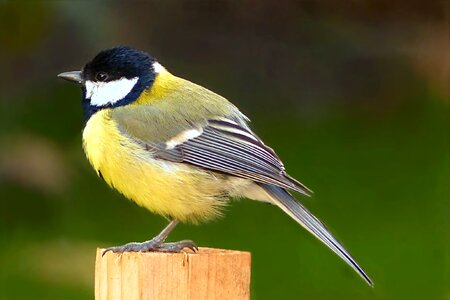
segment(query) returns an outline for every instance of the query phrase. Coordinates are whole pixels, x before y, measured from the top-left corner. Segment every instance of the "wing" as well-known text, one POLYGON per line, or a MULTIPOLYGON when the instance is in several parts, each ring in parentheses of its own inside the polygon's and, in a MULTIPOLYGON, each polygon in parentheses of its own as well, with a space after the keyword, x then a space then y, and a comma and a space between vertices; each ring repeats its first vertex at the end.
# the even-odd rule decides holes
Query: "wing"
POLYGON ((225 118, 217 118, 208 120, 205 126, 184 131, 163 145, 146 145, 156 151, 156 157, 177 162, 187 163, 205 169, 228 174, 247 179, 260 183, 270 184, 299 192, 306 195, 310 194, 311 190, 287 174, 282 163, 273 150, 267 146, 244 124, 225 118))

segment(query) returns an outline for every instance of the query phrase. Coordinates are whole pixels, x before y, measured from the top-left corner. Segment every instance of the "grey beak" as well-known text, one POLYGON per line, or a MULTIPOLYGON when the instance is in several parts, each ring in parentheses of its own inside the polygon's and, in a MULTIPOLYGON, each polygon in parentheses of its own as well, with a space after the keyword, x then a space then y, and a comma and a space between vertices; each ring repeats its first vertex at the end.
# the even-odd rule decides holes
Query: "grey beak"
POLYGON ((63 79, 74 82, 81 83, 82 81, 81 75, 81 71, 69 71, 71 72, 66 72, 58 74, 57 76, 63 79))

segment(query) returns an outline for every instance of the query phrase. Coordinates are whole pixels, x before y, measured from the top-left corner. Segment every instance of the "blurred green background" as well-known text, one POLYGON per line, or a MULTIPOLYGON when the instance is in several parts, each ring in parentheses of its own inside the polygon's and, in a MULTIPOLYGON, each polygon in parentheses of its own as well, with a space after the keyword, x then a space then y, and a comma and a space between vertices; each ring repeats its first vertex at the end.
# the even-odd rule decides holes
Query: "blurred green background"
POLYGON ((79 69, 100 50, 120 44, 133 46, 151 53, 170 71, 224 95, 253 120, 252 127, 282 158, 289 172, 316 192, 312 199, 300 198, 342 241, 376 283, 371 289, 343 262, 275 207, 250 201, 233 202, 222 220, 203 226, 181 225, 170 236, 171 240, 190 238, 202 246, 247 250, 253 252, 252 299, 450 299, 449 276, 450 265, 449 76, 449 5, 442 1, 212 1, 183 0, 146 2, 92 1, 0 1, 0 299, 92 299, 95 248, 151 238, 167 222, 126 200, 99 180, 87 162, 81 148, 82 115, 79 88, 55 78, 59 72, 79 69))

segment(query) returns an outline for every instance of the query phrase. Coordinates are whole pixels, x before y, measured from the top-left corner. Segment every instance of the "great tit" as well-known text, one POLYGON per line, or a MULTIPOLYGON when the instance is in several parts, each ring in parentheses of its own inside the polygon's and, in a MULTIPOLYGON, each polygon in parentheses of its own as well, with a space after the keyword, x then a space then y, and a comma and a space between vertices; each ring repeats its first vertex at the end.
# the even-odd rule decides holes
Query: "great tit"
POLYGON ((190 239, 172 243, 164 243, 167 236, 179 222, 199 223, 208 221, 217 217, 231 197, 241 197, 267 202, 277 206, 332 250, 348 264, 371 286, 373 282, 342 245, 326 228, 322 223, 291 195, 290 190, 306 195, 312 193, 307 187, 286 173, 284 165, 272 149, 266 145, 248 126, 249 119, 225 98, 203 87, 173 75, 168 71, 149 54, 127 47, 121 46, 101 51, 79 71, 61 73, 57 76, 81 84, 84 116, 83 145, 86 156, 97 173, 107 184, 138 204, 172 221, 153 239, 140 243, 131 243, 106 249, 113 252, 135 251, 139 252, 150 251, 178 252, 187 247, 196 250, 196 246, 190 239))

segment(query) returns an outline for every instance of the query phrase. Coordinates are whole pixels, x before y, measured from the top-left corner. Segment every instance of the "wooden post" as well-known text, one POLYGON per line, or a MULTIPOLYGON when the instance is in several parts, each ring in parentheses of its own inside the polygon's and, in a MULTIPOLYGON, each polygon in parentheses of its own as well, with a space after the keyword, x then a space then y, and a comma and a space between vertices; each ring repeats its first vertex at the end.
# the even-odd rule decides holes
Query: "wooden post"
POLYGON ((157 300, 183 300, 212 299, 223 300, 228 299, 237 300, 250 299, 250 274, 251 256, 249 252, 204 248, 200 248, 198 252, 166 253, 149 252, 145 253, 128 252, 121 254, 109 252, 102 257, 103 249, 97 249, 97 253, 95 269, 95 300, 144 300, 148 299, 157 300))

